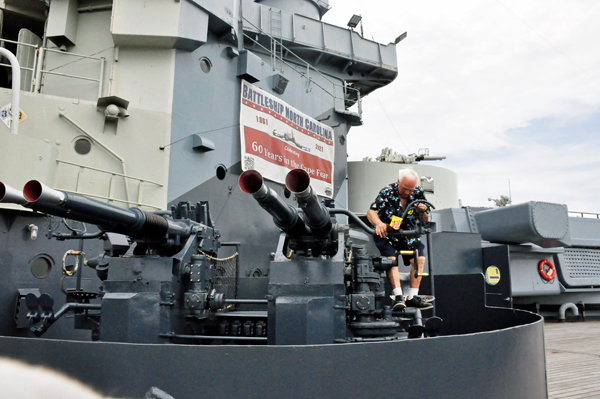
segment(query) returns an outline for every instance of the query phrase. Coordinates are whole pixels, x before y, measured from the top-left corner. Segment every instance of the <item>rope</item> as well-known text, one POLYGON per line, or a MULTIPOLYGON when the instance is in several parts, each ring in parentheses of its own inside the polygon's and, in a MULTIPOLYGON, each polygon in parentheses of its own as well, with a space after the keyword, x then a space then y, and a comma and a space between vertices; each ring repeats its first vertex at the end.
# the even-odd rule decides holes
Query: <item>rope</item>
POLYGON ((79 257, 81 257, 83 266, 88 264, 86 258, 85 253, 80 251, 69 250, 63 255, 62 264, 62 268, 63 274, 69 276, 73 276, 78 271, 79 263, 79 257), (69 271, 66 267, 66 260, 67 256, 75 256, 75 264, 73 270, 69 271))
POLYGON ((63 256, 62 263, 62 270, 63 274, 59 282, 59 286, 62 292, 66 295, 68 294, 64 287, 64 279, 69 276, 69 277, 74 275, 77 273, 79 266, 79 258, 82 257, 82 264, 87 267, 87 262, 86 257, 84 252, 81 251, 67 250, 63 256), (75 256, 75 264, 72 270, 68 270, 66 264, 66 260, 68 256, 75 256))

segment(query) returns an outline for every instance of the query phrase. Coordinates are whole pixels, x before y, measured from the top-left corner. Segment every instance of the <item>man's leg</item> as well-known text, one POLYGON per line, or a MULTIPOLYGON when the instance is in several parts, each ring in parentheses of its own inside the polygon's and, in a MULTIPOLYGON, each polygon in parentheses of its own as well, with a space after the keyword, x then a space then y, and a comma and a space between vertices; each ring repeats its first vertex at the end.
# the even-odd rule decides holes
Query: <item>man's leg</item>
MULTIPOLYGON (((434 306, 432 304, 424 300, 422 297, 418 296, 418 293, 422 277, 421 276, 415 277, 414 273, 411 268, 410 278, 411 286, 408 294, 406 304, 407 307, 414 307, 423 310, 432 308, 434 306)), ((418 267, 422 272, 425 262, 425 256, 418 256, 418 267)), ((414 259, 410 259, 411 267, 414 267, 414 259)))
MULTIPOLYGON (((410 287, 413 288, 419 289, 422 277, 421 276, 415 277, 413 272, 412 271, 414 268, 414 259, 411 259, 410 262, 411 266, 410 281, 410 287)), ((419 256, 418 259, 418 270, 421 271, 423 270, 426 258, 423 256, 419 256)))
MULTIPOLYGON (((400 281, 399 270, 397 266, 387 269, 386 273, 392 289, 393 303, 392 308, 397 311, 402 310, 406 307, 404 297, 402 290, 400 281)), ((395 260, 395 257, 388 257, 388 259, 395 260)))
MULTIPOLYGON (((400 282, 399 271, 397 266, 387 269, 386 274, 392 288, 393 310, 401 310, 405 308, 405 302, 400 282)), ((374 242, 381 254, 391 260, 396 260, 396 251, 388 241, 377 236, 374 236, 374 242)))
MULTIPOLYGON (((386 273, 392 289, 394 290, 397 288, 401 288, 399 273, 399 270, 397 266, 387 269, 386 273)), ((393 260, 397 259, 394 257, 388 257, 388 259, 393 260)), ((401 296, 402 292, 400 292, 401 296)))
MULTIPOLYGON (((418 292, 420 285, 422 277, 418 275, 415 278, 414 255, 403 255, 403 259, 405 263, 408 261, 411 267, 410 276, 410 289, 408 293, 407 298, 409 300, 413 298, 413 296, 418 295, 418 292)), ((424 245, 417 239, 414 244, 414 248, 410 248, 406 247, 405 250, 412 250, 417 251, 418 268, 417 269, 418 274, 421 274, 423 271, 426 258, 425 259, 424 252, 424 245)))

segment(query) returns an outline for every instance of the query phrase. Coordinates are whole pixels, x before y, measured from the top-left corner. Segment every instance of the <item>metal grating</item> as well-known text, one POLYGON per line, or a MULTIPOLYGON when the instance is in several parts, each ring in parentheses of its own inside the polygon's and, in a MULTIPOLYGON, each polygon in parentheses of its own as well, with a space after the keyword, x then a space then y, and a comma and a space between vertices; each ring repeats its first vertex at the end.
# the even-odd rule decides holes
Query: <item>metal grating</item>
POLYGON ((561 264, 564 268, 563 270, 567 272, 569 277, 574 279, 589 278, 600 278, 600 250, 593 249, 571 248, 565 248, 565 251, 563 255, 561 264))
POLYGON ((214 289, 219 293, 223 293, 226 299, 235 299, 237 295, 237 263, 238 255, 236 254, 235 256, 221 260, 217 260, 215 266, 216 269, 214 289))

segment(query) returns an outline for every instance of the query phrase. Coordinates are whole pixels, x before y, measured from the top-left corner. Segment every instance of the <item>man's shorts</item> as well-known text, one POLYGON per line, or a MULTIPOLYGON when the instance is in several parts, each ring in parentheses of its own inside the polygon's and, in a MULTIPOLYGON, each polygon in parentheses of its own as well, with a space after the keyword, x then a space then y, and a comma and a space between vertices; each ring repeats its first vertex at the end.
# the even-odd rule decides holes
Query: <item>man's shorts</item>
MULTIPOLYGON (((380 251, 381 256, 392 257, 397 256, 397 250, 391 245, 387 239, 375 235, 374 240, 375 244, 380 251)), ((415 240, 414 246, 414 250, 417 250, 418 256, 425 256, 424 245, 421 241, 415 240)), ((405 267, 410 265, 410 260, 414 259, 414 255, 402 255, 405 267)), ((400 241, 401 250, 410 250, 403 241, 400 241)))

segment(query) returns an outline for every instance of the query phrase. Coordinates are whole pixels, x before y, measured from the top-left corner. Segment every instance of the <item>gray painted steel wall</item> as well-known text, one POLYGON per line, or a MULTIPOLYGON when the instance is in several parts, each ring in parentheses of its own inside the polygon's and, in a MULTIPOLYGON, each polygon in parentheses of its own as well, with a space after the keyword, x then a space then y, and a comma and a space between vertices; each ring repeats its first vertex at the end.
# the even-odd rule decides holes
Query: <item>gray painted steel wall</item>
MULTIPOLYGON (((177 345, 134 345, 0 338, 0 352, 6 355, 55 368, 83 381, 111 396, 142 397, 151 386, 157 386, 178 399, 205 397, 222 398, 311 398, 386 397, 454 399, 458 398, 487 399, 542 399, 547 397, 544 358, 543 325, 541 318, 529 315, 525 317, 537 321, 532 324, 481 334, 383 343, 270 347, 244 346, 214 347, 177 345), (131 379, 125 377, 132 374, 140 378, 131 379)), ((494 310, 496 313, 513 311, 494 310)))
POLYGON ((432 338, 395 341, 345 344, 291 346, 210 346, 126 344, 95 342, 72 342, 42 339, 31 340, 4 337, 0 338, 0 352, 6 355, 55 368, 85 382, 110 395, 140 397, 152 386, 157 386, 179 399, 203 397, 288 398, 324 397, 329 398, 365 397, 445 398, 502 399, 508 398, 538 399, 547 398, 542 317, 528 312, 484 306, 485 285, 481 274, 439 276, 436 281, 436 294, 439 302, 438 313, 445 321, 442 332, 449 335, 432 338), (136 375, 123 384, 124 375, 136 375))

